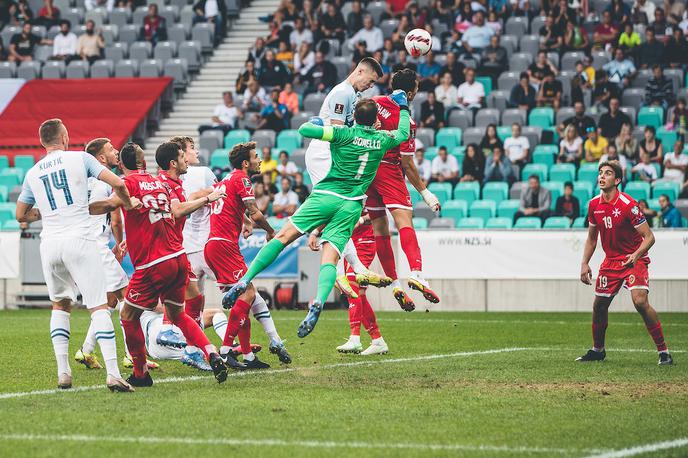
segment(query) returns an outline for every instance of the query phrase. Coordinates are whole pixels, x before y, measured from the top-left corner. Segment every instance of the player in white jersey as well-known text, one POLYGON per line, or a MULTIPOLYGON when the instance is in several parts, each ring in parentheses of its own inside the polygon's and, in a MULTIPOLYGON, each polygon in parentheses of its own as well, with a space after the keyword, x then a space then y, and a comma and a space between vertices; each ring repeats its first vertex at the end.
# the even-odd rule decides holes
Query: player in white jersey
POLYGON ((68 355, 71 307, 80 290, 85 305, 91 314, 91 322, 105 362, 107 374, 106 383, 111 391, 133 391, 132 387, 121 378, 117 362, 114 327, 108 311, 105 280, 106 276, 96 240, 92 230, 88 197, 88 177, 94 177, 110 185, 119 198, 123 200, 126 210, 142 205, 137 199, 131 199, 123 181, 84 151, 68 151, 69 139, 67 130, 60 119, 51 119, 42 123, 39 130, 40 140, 46 151, 46 156, 38 162, 27 172, 17 204, 16 217, 19 222, 32 222, 41 219, 43 224, 40 249, 42 268, 52 305, 52 313, 50 323, 51 337, 57 362, 58 388, 67 389, 72 387, 72 378, 68 355))

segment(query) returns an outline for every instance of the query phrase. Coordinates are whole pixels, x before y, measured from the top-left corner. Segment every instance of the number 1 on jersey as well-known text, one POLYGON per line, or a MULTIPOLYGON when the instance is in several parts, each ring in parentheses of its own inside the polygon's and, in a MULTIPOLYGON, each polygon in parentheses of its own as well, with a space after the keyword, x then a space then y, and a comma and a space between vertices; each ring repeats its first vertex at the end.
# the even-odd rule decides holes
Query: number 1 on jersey
POLYGON ((359 156, 359 160, 361 163, 357 172, 355 179, 359 179, 361 178, 367 164, 369 157, 369 153, 364 153, 366 154, 359 156))
POLYGON ((50 173, 50 175, 44 175, 39 177, 42 181, 44 185, 51 209, 51 210, 55 210, 57 206, 52 188, 63 191, 65 197, 66 203, 68 206, 73 204, 73 200, 67 179, 65 170, 63 169, 50 173))

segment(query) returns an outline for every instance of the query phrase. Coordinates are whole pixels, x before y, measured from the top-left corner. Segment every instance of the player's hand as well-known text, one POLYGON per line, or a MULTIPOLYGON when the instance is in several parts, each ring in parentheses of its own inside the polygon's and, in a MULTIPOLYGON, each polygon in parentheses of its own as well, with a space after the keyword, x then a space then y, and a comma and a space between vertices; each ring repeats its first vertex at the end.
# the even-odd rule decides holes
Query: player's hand
POLYGON ((310 123, 319 126, 324 126, 324 122, 322 118, 315 116, 313 118, 312 116, 309 120, 310 123))
POLYGON ((390 97, 397 105, 407 107, 408 105, 408 101, 406 92, 400 89, 396 89, 398 90, 394 90, 390 97))
POLYGON ((421 196, 422 196, 426 204, 435 212, 439 212, 441 206, 439 201, 437 197, 430 191, 426 188, 421 192, 421 196))
POLYGON ((276 234, 274 230, 270 232, 267 232, 266 235, 266 242, 268 242, 274 238, 276 234))
POLYGON ((633 254, 627 255, 626 260, 623 261, 621 265, 624 266, 633 266, 639 257, 637 252, 634 252, 633 254))
POLYGON ((381 126, 382 128, 382 124, 377 118, 373 126, 375 130, 380 130, 381 126))
POLYGON ((581 271, 580 278, 583 284, 592 285, 592 272, 589 265, 584 263, 581 267, 581 271))
POLYGON ((138 198, 134 197, 130 197, 130 206, 124 205, 125 210, 129 211, 130 210, 134 209, 138 209, 142 207, 142 203, 138 198))
POLYGON ((245 239, 248 239, 253 233, 253 227, 254 226, 245 224, 242 228, 242 234, 245 239))
POLYGON ((311 234, 308 239, 308 244, 309 248, 313 251, 319 251, 321 246, 320 245, 318 241, 318 236, 312 233, 311 234))
POLYGON ((207 196, 209 202, 211 203, 216 201, 222 198, 226 198, 226 193, 218 189, 214 191, 207 196))

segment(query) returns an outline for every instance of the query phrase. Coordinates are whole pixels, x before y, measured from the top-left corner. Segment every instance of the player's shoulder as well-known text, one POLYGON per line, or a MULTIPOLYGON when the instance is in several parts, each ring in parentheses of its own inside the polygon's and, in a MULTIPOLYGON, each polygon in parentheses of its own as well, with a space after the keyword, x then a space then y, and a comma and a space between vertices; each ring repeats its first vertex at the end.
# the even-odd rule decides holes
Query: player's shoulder
POLYGON ((619 191, 619 195, 618 199, 621 204, 626 208, 631 208, 635 206, 637 206, 637 202, 629 195, 623 192, 619 191))
POLYGON ((600 202, 601 196, 600 194, 599 194, 595 196, 588 201, 588 205, 590 208, 598 206, 600 202))

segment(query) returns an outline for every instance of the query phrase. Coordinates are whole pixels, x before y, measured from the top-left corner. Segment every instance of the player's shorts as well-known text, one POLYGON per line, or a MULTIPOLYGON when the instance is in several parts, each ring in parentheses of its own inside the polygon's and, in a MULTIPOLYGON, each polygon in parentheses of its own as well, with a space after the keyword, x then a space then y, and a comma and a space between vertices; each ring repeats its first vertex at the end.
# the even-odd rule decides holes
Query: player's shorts
POLYGON ((623 260, 610 260, 605 258, 600 267, 595 289, 595 295, 605 297, 613 297, 618 293, 622 286, 629 290, 640 289, 649 290, 648 258, 638 260, 633 266, 621 266, 623 260))
POLYGON ((190 266, 192 272, 195 277, 196 281, 205 277, 208 277, 214 280, 215 277, 213 272, 208 265, 205 258, 204 251, 203 250, 192 253, 186 253, 189 260, 190 266))
POLYGON ((40 251, 42 268, 51 301, 56 302, 67 298, 75 302, 80 291, 83 303, 89 309, 107 304, 106 285, 106 276, 102 261, 96 241, 77 237, 67 238, 47 238, 41 240, 40 251))
POLYGON ((236 242, 225 240, 210 239, 206 244, 204 252, 206 261, 209 267, 213 273, 218 285, 221 289, 232 286, 244 275, 247 269, 244 259, 236 242))
POLYGON ((331 158, 330 143, 321 140, 313 139, 309 144, 305 154, 305 160, 306 168, 311 180, 313 186, 323 180, 330 171, 332 160, 331 158))
POLYGON ((130 281, 125 300, 128 305, 144 310, 151 310, 155 308, 159 301, 165 304, 175 305, 180 307, 184 306, 186 289, 188 282, 188 260, 186 254, 182 254, 141 270, 136 270, 130 281))
POLYGON ((375 177, 367 192, 366 208, 373 219, 385 216, 385 208, 391 211, 402 209, 412 211, 413 207, 409 192, 407 188, 403 173, 400 165, 395 165, 384 162, 381 162, 375 177))
POLYGON ((316 191, 310 195, 301 207, 290 217, 290 221, 300 233, 307 233, 322 225, 326 225, 321 236, 321 241, 331 243, 341 256, 345 246, 352 234, 353 230, 361 215, 363 207, 363 200, 348 200, 328 194, 321 193, 316 191))
POLYGON ((113 252, 105 245, 100 244, 100 252, 105 272, 106 286, 106 292, 113 293, 127 287, 129 282, 129 278, 119 262, 117 260, 113 252))
POLYGON ((180 360, 183 354, 183 350, 176 348, 165 347, 157 344, 157 337, 163 325, 163 315, 152 311, 144 311, 141 315, 140 319, 141 325, 145 338, 145 343, 148 354, 154 359, 173 360, 180 360))

